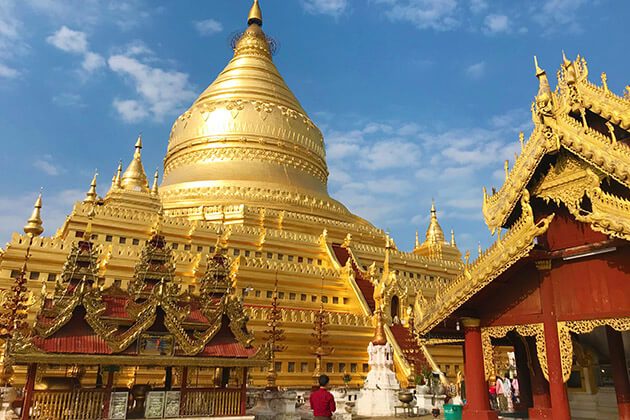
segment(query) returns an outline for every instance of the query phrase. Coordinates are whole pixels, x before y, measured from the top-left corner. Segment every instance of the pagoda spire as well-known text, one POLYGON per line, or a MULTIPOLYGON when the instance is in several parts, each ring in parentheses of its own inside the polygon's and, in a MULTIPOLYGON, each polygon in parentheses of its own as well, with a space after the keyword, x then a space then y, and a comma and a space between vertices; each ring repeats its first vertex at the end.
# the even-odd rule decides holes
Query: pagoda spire
POLYGON ((43 226, 43 222, 41 218, 42 198, 42 194, 40 192, 35 202, 33 210, 31 216, 24 227, 24 231, 30 238, 35 237, 40 235, 44 230, 43 226))
POLYGON ((140 191, 145 192, 149 192, 148 183, 145 171, 144 170, 141 158, 142 140, 142 135, 140 134, 136 141, 134 154, 131 162, 123 174, 120 183, 124 189, 140 191))
POLYGON ((451 229, 451 238, 450 245, 453 247, 457 247, 455 239, 455 236, 454 229, 451 229))
POLYGON ((415 235, 415 248, 418 248, 420 246, 419 239, 419 235, 418 230, 416 230, 415 235))
POLYGON ((445 242, 444 233, 439 223, 437 217, 437 213, 434 199, 432 202, 431 211, 430 222, 426 234, 426 242, 430 244, 441 244, 445 242))
POLYGON ((121 186, 122 163, 122 160, 119 160, 117 170, 115 175, 112 179, 112 188, 116 188, 114 187, 120 188, 121 186))
POLYGON ((154 174, 154 179, 153 184, 151 190, 151 194, 155 196, 159 195, 158 194, 158 188, 159 176, 159 172, 157 168, 154 174))
POLYGON ((255 24, 262 27, 263 24, 262 13, 258 0, 254 0, 253 4, 249 12, 248 17, 247 24, 250 25, 255 24))
POLYGON ((536 56, 534 56, 535 74, 539 81, 539 89, 537 97, 543 97, 543 95, 547 95, 550 99, 551 89, 548 80, 547 75, 545 70, 539 67, 538 61, 536 56))
POLYGON ((97 200, 98 197, 96 189, 98 172, 96 170, 93 177, 93 178, 91 182, 89 190, 86 195, 86 197, 83 201, 84 203, 88 203, 95 204, 97 200))

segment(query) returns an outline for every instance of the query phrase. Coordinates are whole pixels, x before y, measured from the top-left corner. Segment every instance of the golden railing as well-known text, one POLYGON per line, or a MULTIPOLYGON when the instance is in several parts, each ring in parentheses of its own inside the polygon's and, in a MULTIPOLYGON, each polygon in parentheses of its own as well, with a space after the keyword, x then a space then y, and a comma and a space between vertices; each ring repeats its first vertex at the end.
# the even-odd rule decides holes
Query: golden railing
POLYGON ((211 416, 216 417, 245 415, 241 411, 241 398, 243 394, 241 389, 220 389, 206 388, 202 389, 199 388, 195 389, 189 389, 182 392, 182 399, 180 411, 180 416, 211 416))
POLYGON ((88 419, 95 420, 102 419, 106 390, 93 390, 81 389, 83 390, 65 391, 34 391, 30 417, 31 420, 83 420, 88 419))

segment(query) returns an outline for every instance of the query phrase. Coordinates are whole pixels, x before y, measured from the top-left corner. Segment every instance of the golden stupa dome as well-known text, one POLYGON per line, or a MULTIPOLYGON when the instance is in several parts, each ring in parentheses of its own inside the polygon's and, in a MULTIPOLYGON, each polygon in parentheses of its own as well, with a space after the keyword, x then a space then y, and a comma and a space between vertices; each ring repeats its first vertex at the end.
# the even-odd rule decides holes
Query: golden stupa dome
POLYGON ((203 207, 240 204, 279 209, 294 209, 301 206, 327 213, 348 216, 349 212, 340 204, 328 196, 327 187, 328 174, 322 133, 310 119, 279 73, 272 60, 272 44, 262 31, 262 13, 256 0, 248 16, 248 27, 234 46, 234 56, 217 78, 173 124, 164 165, 164 176, 160 190, 165 210, 173 214, 194 216, 204 212, 203 207))

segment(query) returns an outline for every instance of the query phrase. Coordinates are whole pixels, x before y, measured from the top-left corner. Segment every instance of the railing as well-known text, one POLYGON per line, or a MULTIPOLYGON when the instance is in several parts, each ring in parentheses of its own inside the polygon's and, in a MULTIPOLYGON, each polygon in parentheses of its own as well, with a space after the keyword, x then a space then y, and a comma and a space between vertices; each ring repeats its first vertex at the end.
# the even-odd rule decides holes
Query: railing
POLYGON ((106 390, 83 390, 63 391, 34 391, 31 412, 29 418, 32 420, 83 420, 88 419, 95 420, 102 419, 104 398, 106 393, 106 390))
POLYGON ((242 412, 242 401, 243 391, 240 389, 205 389, 198 389, 189 389, 182 392, 182 399, 180 413, 181 417, 190 416, 210 416, 215 417, 234 416, 245 415, 242 412))

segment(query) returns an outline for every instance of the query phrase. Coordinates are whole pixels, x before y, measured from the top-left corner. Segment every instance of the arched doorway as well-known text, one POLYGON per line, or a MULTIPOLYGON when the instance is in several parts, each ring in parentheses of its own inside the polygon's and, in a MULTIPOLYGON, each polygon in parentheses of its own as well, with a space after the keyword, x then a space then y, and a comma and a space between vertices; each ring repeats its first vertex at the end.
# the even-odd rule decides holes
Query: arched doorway
POLYGON ((392 298, 390 308, 390 314, 392 321, 401 319, 400 318, 399 313, 399 305, 400 307, 399 299, 395 294, 392 298))

